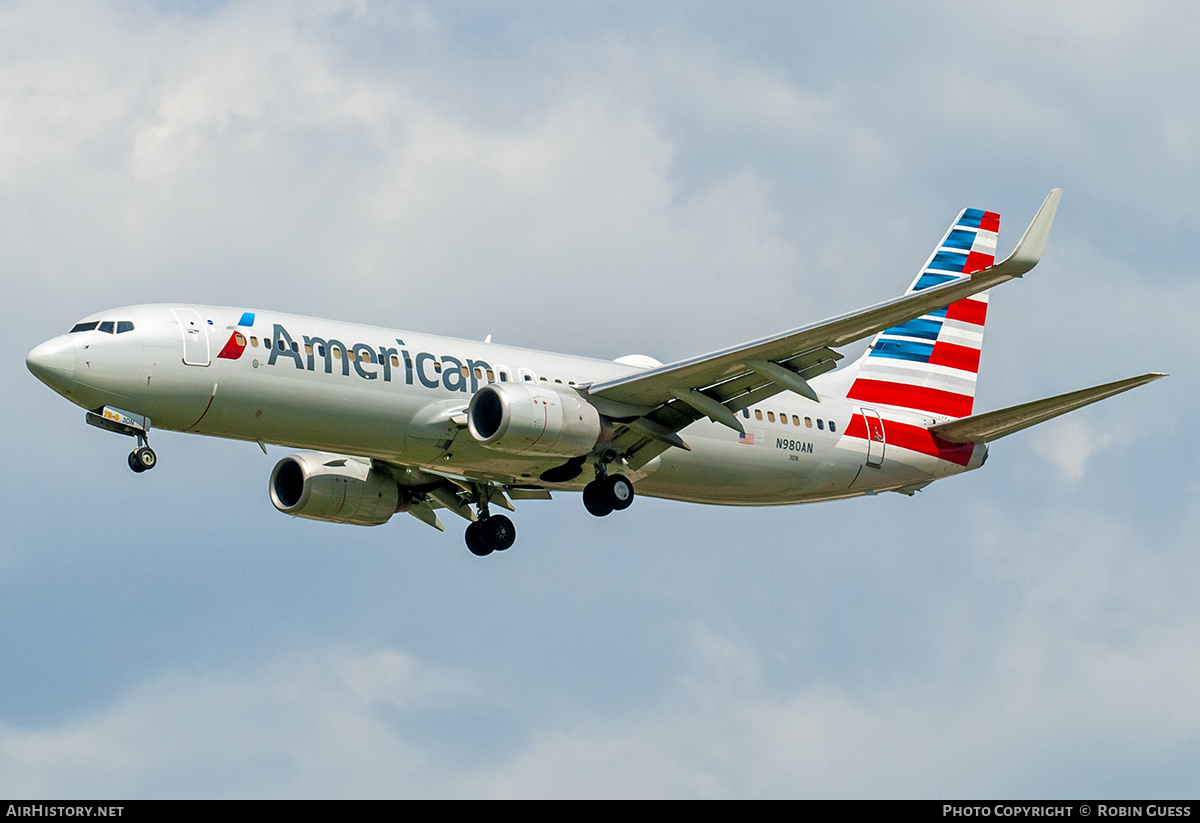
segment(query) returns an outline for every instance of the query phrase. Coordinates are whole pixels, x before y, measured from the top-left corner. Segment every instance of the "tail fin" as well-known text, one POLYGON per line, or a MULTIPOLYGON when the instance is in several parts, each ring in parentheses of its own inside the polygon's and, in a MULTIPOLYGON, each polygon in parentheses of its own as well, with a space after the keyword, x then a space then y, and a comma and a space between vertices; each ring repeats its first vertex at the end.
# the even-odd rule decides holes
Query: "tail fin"
MULTIPOLYGON (((877 334, 867 352, 850 368, 858 370, 846 397, 859 402, 897 407, 949 418, 959 418, 971 415, 989 293, 983 292, 877 334)), ((906 293, 915 292, 990 267, 994 264, 999 223, 999 214, 976 209, 965 209, 953 223, 906 293)))

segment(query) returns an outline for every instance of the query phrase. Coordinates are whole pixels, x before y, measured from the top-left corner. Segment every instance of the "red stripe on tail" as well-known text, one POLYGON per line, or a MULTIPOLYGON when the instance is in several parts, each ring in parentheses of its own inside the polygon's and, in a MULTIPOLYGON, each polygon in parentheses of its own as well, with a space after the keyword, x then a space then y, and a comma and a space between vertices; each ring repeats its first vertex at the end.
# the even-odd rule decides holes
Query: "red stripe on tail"
POLYGON ((973 405, 973 397, 937 389, 888 381, 857 378, 846 397, 869 403, 876 403, 924 411, 934 414, 958 418, 970 416, 973 405))

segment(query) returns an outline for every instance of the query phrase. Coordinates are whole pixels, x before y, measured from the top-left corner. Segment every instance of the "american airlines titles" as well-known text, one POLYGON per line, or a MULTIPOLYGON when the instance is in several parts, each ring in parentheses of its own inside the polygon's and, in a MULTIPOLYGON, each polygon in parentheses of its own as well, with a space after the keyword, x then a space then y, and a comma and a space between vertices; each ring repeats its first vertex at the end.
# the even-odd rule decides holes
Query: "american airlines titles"
POLYGON ((283 326, 276 323, 273 328, 273 340, 270 344, 269 366, 274 366, 279 359, 291 359, 299 370, 316 371, 322 360, 325 374, 333 374, 334 360, 340 360, 342 374, 349 377, 351 366, 359 377, 366 380, 380 379, 384 382, 393 382, 393 356, 397 356, 404 372, 404 382, 411 386, 416 381, 427 388, 474 393, 479 388, 480 376, 490 371, 511 374, 512 370, 504 366, 494 367, 485 361, 470 359, 464 361, 449 355, 436 356, 425 351, 410 355, 402 340, 396 339, 399 348, 381 346, 377 349, 365 343, 346 344, 339 340, 303 335, 303 351, 283 326))

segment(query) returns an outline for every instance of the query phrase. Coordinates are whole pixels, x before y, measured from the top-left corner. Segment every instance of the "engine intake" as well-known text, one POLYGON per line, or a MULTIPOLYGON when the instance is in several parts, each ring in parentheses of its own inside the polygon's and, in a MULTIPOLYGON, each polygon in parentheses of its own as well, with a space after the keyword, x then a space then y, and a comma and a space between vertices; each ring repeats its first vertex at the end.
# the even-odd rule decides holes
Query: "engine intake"
POLYGON ((520 383, 501 383, 487 385, 479 389, 472 398, 468 410, 468 427, 471 434, 482 445, 503 452, 551 456, 572 457, 587 454, 597 443, 611 438, 613 432, 611 424, 604 420, 593 406, 577 395, 539 386, 520 383))
POLYGON ((320 452, 304 452, 287 456, 274 467, 270 480, 270 494, 273 505, 283 513, 315 520, 362 525, 379 525, 387 522, 394 513, 406 510, 411 501, 400 489, 391 476, 373 469, 368 460, 320 452))

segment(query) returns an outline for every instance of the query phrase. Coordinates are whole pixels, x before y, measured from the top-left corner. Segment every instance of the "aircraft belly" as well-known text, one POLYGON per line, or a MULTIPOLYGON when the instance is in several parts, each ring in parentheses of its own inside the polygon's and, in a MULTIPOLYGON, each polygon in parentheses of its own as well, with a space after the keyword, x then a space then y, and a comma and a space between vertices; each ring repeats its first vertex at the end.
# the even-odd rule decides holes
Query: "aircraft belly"
POLYGON ((778 505, 819 500, 844 495, 854 478, 858 465, 847 462, 835 447, 835 440, 778 438, 768 429, 748 429, 752 442, 727 429, 701 423, 688 428, 683 434, 694 449, 690 453, 675 449, 662 454, 659 469, 636 486, 640 494, 696 502, 732 505, 778 505))

